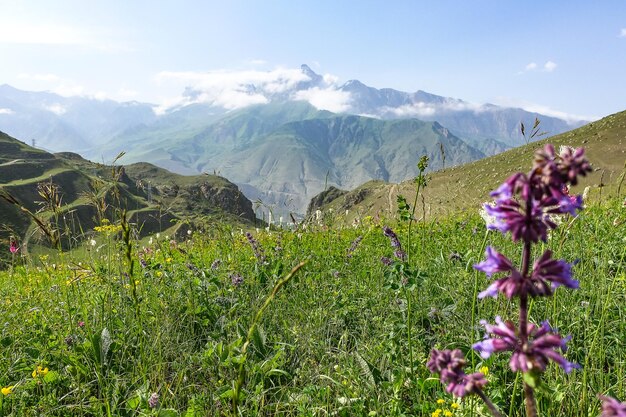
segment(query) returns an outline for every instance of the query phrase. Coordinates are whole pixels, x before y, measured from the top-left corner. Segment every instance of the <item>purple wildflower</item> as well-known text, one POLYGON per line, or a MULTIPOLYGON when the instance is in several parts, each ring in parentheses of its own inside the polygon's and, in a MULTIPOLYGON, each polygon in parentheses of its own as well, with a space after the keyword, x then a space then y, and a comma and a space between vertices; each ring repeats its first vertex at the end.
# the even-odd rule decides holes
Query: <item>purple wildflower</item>
POLYGON ((474 265, 474 268, 485 273, 490 276, 498 272, 510 272, 506 277, 496 280, 486 289, 479 294, 479 298, 490 296, 496 298, 499 291, 509 299, 515 296, 525 295, 536 296, 550 296, 555 288, 562 285, 574 289, 579 287, 578 281, 572 279, 571 265, 565 261, 552 259, 552 252, 548 250, 534 263, 534 267, 530 276, 526 277, 512 265, 511 261, 491 247, 487 247, 486 253, 487 259, 479 264, 474 265))
POLYGON ((398 238, 396 234, 392 229, 387 226, 386 225, 383 229, 383 231, 384 235, 390 239, 391 246, 397 248, 401 248, 401 245, 398 238))
POLYGON ((475 373, 468 375, 462 370, 466 364, 465 358, 459 349, 441 351, 433 349, 429 360, 427 366, 432 373, 439 373, 442 384, 446 385, 446 390, 456 396, 461 397, 476 392, 486 385, 487 381, 482 373, 475 373))
POLYGON ((534 284, 534 288, 539 292, 531 295, 552 295, 552 290, 562 285, 569 288, 575 289, 579 288, 579 282, 572 279, 572 274, 571 269, 572 265, 562 260, 556 260, 551 258, 552 254, 551 250, 546 250, 539 259, 535 261, 530 279, 534 284), (550 286, 547 285, 549 281, 550 286))
POLYGON ((230 276, 231 282, 233 286, 237 287, 241 285, 243 283, 244 279, 242 276, 236 273, 231 273, 230 276))
POLYGON ((350 258, 352 257, 353 253, 357 248, 359 244, 363 238, 363 236, 358 236, 351 244, 351 245, 347 252, 347 257, 350 258))
POLYGON ((159 403, 159 395, 155 392, 153 392, 150 396, 148 400, 148 404, 150 408, 154 409, 154 408, 158 407, 159 403))
POLYGON ((260 263, 265 263, 266 259, 263 249, 259 246, 258 241, 254 238, 250 232, 246 232, 245 236, 246 236, 247 239, 253 250, 255 256, 260 263))
POLYGON ((212 262, 211 267, 212 270, 217 270, 219 267, 221 263, 221 261, 220 259, 216 259, 212 262))
POLYGON ((389 266, 394 262, 389 258, 384 256, 382 258, 381 256, 381 261, 384 265, 389 266))
POLYGON ((395 247, 394 256, 401 261, 406 261, 407 257, 396 234, 392 229, 387 226, 383 227, 383 234, 390 239, 390 244, 394 249, 395 247))
POLYGON ((626 417, 626 403, 622 403, 615 399, 607 396, 599 396, 602 401, 602 412, 600 417, 626 417))
POLYGON ((484 340, 473 345, 474 349, 478 351, 483 358, 488 358, 491 354, 504 351, 509 351, 513 352, 509 365, 514 372, 520 371, 525 372, 537 370, 545 371, 549 360, 556 362, 568 373, 580 365, 569 362, 560 354, 556 350, 566 351, 566 343, 570 337, 563 338, 553 330, 545 320, 539 328, 530 322, 527 326, 528 341, 523 346, 514 324, 510 321, 504 322, 500 317, 496 317, 496 325, 492 325, 483 320, 481 322, 485 327, 487 334, 484 340), (489 335, 494 336, 489 339, 489 335))
POLYGON ((397 258, 401 261, 405 261, 407 260, 407 256, 405 252, 401 249, 396 249, 398 250, 394 251, 394 256, 397 258))
POLYGON ((9 249, 12 254, 14 254, 18 252, 19 248, 17 244, 17 242, 12 236, 10 239, 10 245, 9 249))

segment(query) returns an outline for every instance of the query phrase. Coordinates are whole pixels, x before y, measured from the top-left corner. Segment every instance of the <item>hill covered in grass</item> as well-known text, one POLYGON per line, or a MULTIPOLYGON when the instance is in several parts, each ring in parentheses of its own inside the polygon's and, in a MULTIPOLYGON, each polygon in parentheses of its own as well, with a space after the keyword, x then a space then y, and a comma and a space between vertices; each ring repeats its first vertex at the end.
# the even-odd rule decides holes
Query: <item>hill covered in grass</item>
MULTIPOLYGON (((623 184, 626 165, 626 110, 607 117, 574 130, 513 149, 497 155, 466 164, 437 171, 428 175, 428 184, 421 194, 418 204, 417 217, 425 216, 440 216, 466 210, 478 210, 482 203, 489 200, 489 193, 500 185, 512 172, 519 171, 527 172, 530 168, 535 150, 551 142, 558 150, 560 146, 584 147, 594 171, 580 182, 576 189, 581 189, 590 186, 590 198, 599 199, 609 196, 624 195, 626 191, 626 184, 623 184)), ((336 213, 343 213, 348 209, 347 222, 366 215, 384 214, 393 217, 397 211, 397 195, 403 195, 412 203, 414 199, 416 187, 412 180, 396 184, 379 181, 369 181, 350 191, 341 193, 333 191, 334 198, 326 198, 324 192, 314 200, 322 203, 309 206, 309 214, 316 209, 326 210, 331 209, 336 213)))
MULTIPOLYGON (((255 220, 251 202, 232 183, 221 177, 212 175, 181 176, 147 163, 109 166, 88 161, 73 152, 53 154, 29 146, 12 137, 0 132, 0 223, 0 238, 4 240, 11 235, 24 244, 41 240, 40 231, 46 236, 45 225, 62 235, 85 235, 104 219, 114 219, 117 210, 125 210, 128 218, 142 236, 168 229, 178 223, 197 220, 207 216, 216 217, 233 224, 253 224, 255 220)), ((71 244, 66 239, 64 246, 71 244)))

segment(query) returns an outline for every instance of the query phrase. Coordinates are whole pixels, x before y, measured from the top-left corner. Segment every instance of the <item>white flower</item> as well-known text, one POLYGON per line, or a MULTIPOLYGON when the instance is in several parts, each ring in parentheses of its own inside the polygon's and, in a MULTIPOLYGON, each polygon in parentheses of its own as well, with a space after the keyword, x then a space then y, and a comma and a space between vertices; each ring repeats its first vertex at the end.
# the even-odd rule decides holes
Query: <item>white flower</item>
POLYGON ((494 201, 491 202, 486 202, 482 204, 479 213, 482 219, 485 221, 487 228, 492 225, 496 223, 497 220, 495 216, 490 215, 484 207, 486 205, 488 205, 495 209, 497 203, 494 201))
POLYGON ((90 242, 89 242, 92 247, 96 245, 97 243, 95 239, 91 239, 90 242))
POLYGON ((583 201, 586 201, 588 199, 588 195, 590 190, 590 186, 586 186, 584 189, 582 196, 583 201))
POLYGON ((192 230, 190 229, 188 230, 187 231, 187 235, 190 236, 191 236, 192 232, 192 230))
POLYGON ((160 233, 157 233, 156 236, 157 239, 161 238, 160 237, 160 233))

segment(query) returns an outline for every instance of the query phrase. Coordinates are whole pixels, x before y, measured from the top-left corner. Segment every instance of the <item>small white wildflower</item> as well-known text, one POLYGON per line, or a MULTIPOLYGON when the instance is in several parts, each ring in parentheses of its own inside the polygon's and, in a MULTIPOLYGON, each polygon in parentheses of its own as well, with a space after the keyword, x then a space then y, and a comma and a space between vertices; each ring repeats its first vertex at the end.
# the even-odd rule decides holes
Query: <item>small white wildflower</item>
POLYGON ((160 233, 157 233, 156 236, 157 239, 161 238, 160 237, 160 233))
POLYGON ((489 228, 489 226, 494 225, 497 221, 496 217, 489 214, 485 208, 484 207, 485 205, 489 205, 490 207, 495 208, 497 203, 494 201, 490 202, 486 202, 482 204, 479 213, 482 219, 485 221, 487 228, 489 228))
POLYGON ((96 245, 97 243, 95 239, 91 239, 90 242, 89 242, 92 247, 96 245))
POLYGON ((318 209, 317 211, 316 209, 315 216, 316 214, 316 219, 318 222, 321 221, 322 215, 322 211, 318 209))
POLYGON ((187 231, 187 235, 190 236, 191 236, 192 232, 192 230, 190 229, 188 230, 187 231))
POLYGON ((590 190, 590 186, 586 186, 584 189, 582 196, 583 201, 586 201, 588 199, 588 195, 590 190))
POLYGON ((153 243, 153 239, 154 238, 150 237, 149 242, 150 245, 154 244, 153 243))

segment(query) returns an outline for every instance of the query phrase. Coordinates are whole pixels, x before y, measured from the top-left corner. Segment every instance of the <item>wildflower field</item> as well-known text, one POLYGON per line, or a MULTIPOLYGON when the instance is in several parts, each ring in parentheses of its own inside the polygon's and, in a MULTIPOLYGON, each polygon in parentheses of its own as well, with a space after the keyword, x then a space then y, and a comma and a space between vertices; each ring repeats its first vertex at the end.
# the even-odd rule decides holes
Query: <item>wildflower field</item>
POLYGON ((583 211, 560 215, 557 228, 546 230, 546 239, 524 247, 498 231, 489 230, 478 209, 422 222, 367 216, 353 227, 340 226, 342 214, 327 212, 305 225, 246 231, 216 222, 190 229, 183 239, 161 234, 138 241, 114 220, 101 225, 74 251, 23 254, 18 242, 4 242, 1 247, 11 259, 0 274, 0 386, 0 415, 5 416, 465 416, 491 416, 489 407, 477 396, 454 397, 433 370, 430 353, 458 349, 464 356, 467 375, 475 375, 483 392, 503 415, 526 416, 524 401, 526 387, 532 385, 538 416, 599 416, 602 396, 626 400, 626 208, 622 197, 589 202, 583 211), (519 320, 519 304, 509 297, 478 297, 484 290, 494 291, 494 279, 483 272, 497 272, 484 261, 495 257, 492 247, 517 263, 529 256, 536 260, 549 249, 553 259, 565 259, 578 289, 569 281, 554 289, 554 296, 527 299, 527 320, 538 325, 546 320, 564 339, 570 334, 566 352, 559 351, 569 373, 551 361, 531 382, 524 374, 511 372, 510 355, 486 355, 485 328, 480 321, 519 320))

